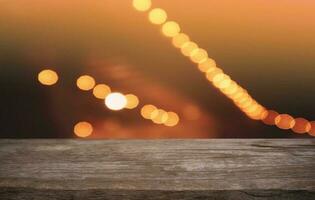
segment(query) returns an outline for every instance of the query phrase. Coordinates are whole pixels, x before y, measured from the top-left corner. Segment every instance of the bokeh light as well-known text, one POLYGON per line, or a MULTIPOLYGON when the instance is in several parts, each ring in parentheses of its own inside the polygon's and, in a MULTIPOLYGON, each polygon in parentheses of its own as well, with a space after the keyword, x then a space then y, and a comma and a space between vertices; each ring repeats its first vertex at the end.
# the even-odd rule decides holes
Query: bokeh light
POLYGON ((280 114, 279 113, 273 110, 269 110, 265 112, 267 112, 267 113, 266 117, 262 120, 265 124, 270 125, 275 125, 275 121, 276 117, 280 114))
POLYGON ((293 132, 301 134, 306 133, 311 130, 311 125, 309 121, 303 118, 296 118, 295 120, 295 124, 292 129, 293 132))
POLYGON ((130 109, 136 108, 138 106, 139 102, 139 101, 138 97, 132 94, 127 94, 126 96, 125 94, 126 101, 127 99, 127 103, 125 107, 125 108, 130 109))
POLYGON ((88 75, 82 75, 84 76, 80 76, 77 80, 77 87, 82 90, 87 91, 93 89, 95 85, 95 81, 94 78, 88 75))
POLYGON ((183 45, 190 40, 188 35, 184 34, 185 33, 181 33, 173 37, 172 41, 173 45, 177 48, 182 48, 183 45))
POLYGON ((187 43, 186 41, 186 43, 182 45, 181 50, 182 54, 186 56, 190 56, 193 51, 197 49, 198 49, 198 45, 196 43, 188 41, 187 43))
POLYGON ((96 98, 101 99, 105 99, 106 96, 111 93, 111 90, 109 86, 105 84, 99 84, 95 86, 93 90, 93 94, 96 98))
POLYGON ((212 69, 216 68, 216 63, 213 59, 209 58, 203 62, 199 63, 198 67, 201 72, 206 72, 212 69))
POLYGON ((315 121, 311 121, 310 124, 311 125, 311 129, 308 131, 309 135, 314 136, 315 138, 315 121))
POLYGON ((290 129, 295 125, 295 121, 293 117, 287 114, 281 114, 277 116, 275 120, 275 123, 278 128, 288 130, 286 129, 290 129))
POLYGON ((163 124, 170 127, 176 126, 179 122, 179 116, 174 112, 168 112, 167 114, 168 116, 168 118, 167 121, 163 124))
POLYGON ((169 21, 164 24, 163 24, 162 28, 162 32, 165 36, 169 37, 173 37, 179 34, 180 30, 180 28, 178 24, 176 22, 172 21, 169 21))
POLYGON ((168 118, 168 115, 166 111, 162 109, 157 109, 152 112, 150 117, 153 122, 157 124, 162 124, 166 122, 168 118))
POLYGON ((81 137, 83 138, 87 137, 91 135, 93 131, 93 129, 92 125, 88 122, 82 121, 83 122, 78 122, 74 127, 74 131, 75 135, 79 136, 77 137, 81 137))
POLYGON ((44 69, 46 70, 42 70, 38 75, 38 80, 41 84, 46 85, 55 85, 53 84, 57 83, 58 79, 58 75, 55 71, 48 69, 44 69))
POLYGON ((149 21, 154 24, 162 24, 167 20, 167 16, 166 12, 163 9, 157 8, 153 9, 149 12, 149 21))
POLYGON ((141 115, 146 119, 151 119, 151 116, 152 112, 153 112, 158 109, 153 105, 146 105, 142 107, 141 111, 141 115))
POLYGON ((146 11, 150 9, 152 2, 151 4, 151 0, 133 0, 133 6, 136 10, 141 11, 146 11))
POLYGON ((205 49, 198 48, 194 50, 191 53, 190 57, 193 62, 198 63, 198 64, 206 61, 208 57, 208 55, 207 51, 203 50, 205 49))
POLYGON ((127 103, 127 99, 126 98, 123 94, 116 92, 115 92, 107 95, 105 99, 105 104, 110 110, 114 110, 116 111, 121 110, 125 107, 127 103))

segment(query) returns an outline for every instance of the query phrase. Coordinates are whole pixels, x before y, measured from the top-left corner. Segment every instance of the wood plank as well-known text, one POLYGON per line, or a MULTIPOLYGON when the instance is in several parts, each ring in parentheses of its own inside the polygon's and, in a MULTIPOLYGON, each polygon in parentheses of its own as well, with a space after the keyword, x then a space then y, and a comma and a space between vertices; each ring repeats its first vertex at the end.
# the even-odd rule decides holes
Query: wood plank
POLYGON ((62 199, 211 199, 215 198, 222 199, 289 199, 315 199, 315 139, 222 139, 200 140, 92 140, 57 139, 8 140, 0 140, 0 199, 54 199, 58 197, 62 199))

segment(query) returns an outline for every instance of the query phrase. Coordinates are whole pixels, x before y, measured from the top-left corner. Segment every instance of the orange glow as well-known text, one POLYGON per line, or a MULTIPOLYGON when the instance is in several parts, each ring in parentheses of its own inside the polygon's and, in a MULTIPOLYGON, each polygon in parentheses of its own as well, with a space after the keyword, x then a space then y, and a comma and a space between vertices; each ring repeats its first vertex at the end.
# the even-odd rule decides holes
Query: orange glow
POLYGON ((293 117, 287 114, 282 114, 278 115, 275 119, 275 123, 278 128, 288 130, 286 129, 290 129, 295 126, 295 121, 293 117))
POLYGON ((146 11, 150 9, 152 2, 151 4, 151 0, 133 0, 133 6, 136 10, 141 11, 146 11))
POLYGON ((130 109, 136 108, 138 106, 139 102, 139 101, 138 97, 132 94, 129 94, 125 95, 125 96, 127 100, 127 103, 125 107, 125 108, 130 109))
POLYGON ((211 70, 212 69, 216 68, 216 63, 213 59, 209 58, 203 62, 199 63, 198 67, 201 72, 206 72, 211 70))
POLYGON ((42 70, 38 75, 38 80, 41 84, 46 85, 54 85, 58 80, 58 76, 56 72, 52 70, 48 69, 44 70, 42 70))
POLYGON ((182 54, 186 56, 190 56, 192 52, 198 48, 198 45, 196 43, 188 41, 189 42, 184 43, 181 48, 181 50, 182 54))
POLYGON ((105 105, 111 110, 112 110, 116 111, 121 110, 125 107, 127 103, 127 99, 126 98, 123 94, 116 92, 115 92, 107 95, 105 101, 105 105))
POLYGON ((104 84, 99 84, 95 86, 93 90, 93 94, 96 98, 101 99, 105 99, 105 98, 111 91, 110 87, 104 84))
POLYGON ((311 125, 309 121, 303 118, 296 118, 295 120, 295 124, 292 129, 293 132, 301 134, 306 133, 311 130, 311 125))
POLYGON ((169 21, 165 23, 162 27, 162 32, 165 36, 169 37, 173 37, 179 34, 180 30, 180 28, 178 24, 176 22, 172 21, 169 21))
POLYGON ((182 33, 179 34, 173 37, 172 41, 173 45, 177 48, 182 48, 183 45, 190 40, 188 36, 186 34, 182 33))
POLYGON ((193 62, 197 63, 201 63, 206 61, 208 57, 208 55, 207 51, 203 50, 205 49, 198 48, 198 49, 193 50, 191 53, 190 57, 193 62))
POLYGON ((268 125, 275 125, 275 121, 276 117, 280 114, 279 113, 273 110, 268 110, 267 113, 266 117, 263 119, 263 122, 268 125))
POLYGON ((152 105, 146 105, 142 107, 141 111, 141 115, 146 119, 151 119, 151 116, 152 112, 153 112, 158 109, 154 106, 152 105))
POLYGON ((168 112, 167 115, 168 113, 168 118, 166 122, 163 124, 167 126, 172 127, 177 125, 179 121, 179 118, 177 114, 173 112, 168 112))
POLYGON ((87 137, 91 135, 93 131, 93 128, 91 124, 87 122, 81 122, 77 123, 74 127, 74 133, 79 137, 83 137, 81 138, 87 137))
POLYGON ((311 125, 311 129, 308 131, 309 135, 314 136, 315 138, 315 121, 311 121, 310 124, 311 125))
POLYGON ((154 8, 156 9, 152 9, 149 13, 149 21, 154 24, 162 24, 166 21, 167 17, 167 16, 166 12, 162 9, 158 8, 154 8))
POLYGON ((95 81, 93 77, 86 75, 82 75, 84 76, 80 76, 77 80, 77 86, 79 89, 87 91, 93 89, 95 85, 95 81))
POLYGON ((150 117, 154 123, 158 124, 162 124, 166 122, 168 118, 168 113, 162 109, 157 109, 152 112, 150 117))
POLYGON ((198 107, 197 107, 193 105, 189 105, 185 107, 184 106, 183 113, 184 117, 188 120, 196 120, 200 118, 201 114, 201 113, 198 107))

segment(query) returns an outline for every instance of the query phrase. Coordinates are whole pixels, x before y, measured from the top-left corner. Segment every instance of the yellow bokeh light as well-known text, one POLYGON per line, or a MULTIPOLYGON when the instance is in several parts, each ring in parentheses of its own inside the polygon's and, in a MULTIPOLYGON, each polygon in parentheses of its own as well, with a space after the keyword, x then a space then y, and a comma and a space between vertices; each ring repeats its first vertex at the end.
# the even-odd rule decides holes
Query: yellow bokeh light
POLYGON ((104 84, 99 84, 95 86, 93 90, 93 94, 96 98, 101 99, 105 99, 105 98, 111 91, 110 87, 104 84))
POLYGON ((139 102, 139 101, 138 97, 132 94, 129 94, 125 95, 125 96, 127 100, 127 103, 125 107, 125 108, 130 109, 136 108, 138 106, 139 102))
POLYGON ((154 8, 156 9, 152 9, 149 13, 149 21, 154 24, 162 24, 166 21, 167 17, 167 12, 166 14, 165 10, 158 8, 154 8))
POLYGON ((74 133, 79 137, 83 137, 81 138, 87 137, 91 135, 93 131, 93 128, 91 124, 87 122, 81 122, 77 123, 74 127, 74 133))
POLYGON ((158 109, 154 106, 152 105, 146 105, 142 107, 141 111, 141 115, 146 119, 151 119, 151 116, 152 112, 153 112, 158 109))
POLYGON ((287 114, 282 114, 278 115, 275 119, 275 123, 278 128, 283 129, 290 129, 294 127, 295 123, 295 121, 293 117, 287 114))
POLYGON ((198 64, 206 61, 208 57, 208 55, 207 51, 203 50, 205 49, 198 48, 198 49, 193 50, 190 55, 191 60, 196 63, 198 63, 198 64))
POLYGON ((186 56, 190 56, 193 51, 197 49, 198 49, 198 45, 196 43, 190 41, 186 42, 186 43, 182 45, 181 50, 182 54, 186 56))
POLYGON ((213 70, 211 70, 206 73, 207 80, 208 79, 211 83, 213 81, 214 77, 220 74, 223 74, 223 72, 220 68, 216 68, 213 70))
POLYGON ((152 2, 151 4, 151 0, 133 0, 133 6, 136 10, 141 11, 146 11, 150 9, 152 2))
POLYGON ((87 91, 93 89, 95 85, 95 81, 94 78, 88 75, 82 75, 84 76, 80 76, 77 80, 77 86, 79 89, 87 91))
POLYGON ((176 113, 172 112, 167 112, 168 116, 168 118, 166 122, 163 124, 170 127, 176 126, 179 122, 179 117, 176 113))
POLYGON ((115 92, 107 95, 105 99, 105 104, 109 109, 117 111, 117 110, 121 110, 125 107, 127 103, 127 99, 126 98, 123 94, 116 92, 115 92))
POLYGON ((168 113, 162 109, 158 109, 154 110, 151 114, 150 118, 154 123, 158 124, 162 124, 166 122, 168 118, 168 113))
POLYGON ((180 30, 180 26, 176 22, 172 21, 169 21, 164 24, 163 24, 162 28, 162 32, 165 36, 169 37, 173 37, 179 34, 180 30))
POLYGON ((188 36, 186 34, 182 33, 179 34, 173 37, 172 42, 173 45, 177 48, 181 48, 184 44, 190 40, 188 36))
POLYGON ((56 72, 52 70, 48 69, 44 69, 46 70, 42 70, 38 75, 38 80, 41 84, 46 85, 52 85, 56 83, 57 83, 58 79, 58 76, 56 72))
POLYGON ((209 58, 208 59, 200 63, 199 63, 198 67, 201 72, 206 72, 212 69, 216 68, 216 63, 213 59, 209 58))

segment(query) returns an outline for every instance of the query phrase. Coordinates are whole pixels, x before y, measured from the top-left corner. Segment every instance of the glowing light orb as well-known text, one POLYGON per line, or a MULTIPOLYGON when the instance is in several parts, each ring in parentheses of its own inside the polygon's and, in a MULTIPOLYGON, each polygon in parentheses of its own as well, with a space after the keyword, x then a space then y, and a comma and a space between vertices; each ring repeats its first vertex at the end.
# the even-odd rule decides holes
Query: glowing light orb
POLYGON ((168 118, 166 122, 163 124, 170 127, 176 126, 179 122, 179 117, 176 113, 172 112, 168 112, 167 115, 168 113, 168 118))
POLYGON ((223 72, 220 68, 216 68, 212 70, 211 70, 206 73, 206 78, 207 76, 208 81, 213 82, 214 77, 220 74, 223 74, 223 72))
POLYGON ((287 114, 282 114, 278 115, 275 119, 275 123, 277 127, 281 129, 285 129, 285 130, 293 128, 295 124, 295 121, 293 117, 287 114))
POLYGON ((266 117, 263 119, 263 122, 268 125, 275 125, 275 121, 276 117, 280 114, 279 113, 273 110, 268 110, 267 113, 266 117))
POLYGON ((165 36, 169 37, 173 37, 179 34, 180 30, 180 26, 176 22, 172 21, 169 21, 164 24, 163 24, 162 28, 162 32, 165 36))
POLYGON ((167 17, 167 14, 163 9, 157 8, 153 9, 149 12, 149 21, 154 24, 162 24, 166 21, 167 17))
POLYGON ((190 56, 193 51, 197 49, 198 49, 198 45, 196 43, 188 41, 187 43, 186 41, 186 43, 182 45, 181 50, 182 54, 186 56, 190 56))
POLYGON ((154 106, 152 105, 146 105, 142 107, 141 111, 141 115, 146 119, 151 119, 151 116, 152 112, 153 112, 158 109, 154 106))
POLYGON ((82 90, 87 91, 93 89, 95 85, 95 81, 94 78, 88 75, 82 75, 84 76, 80 76, 77 80, 77 87, 82 90))
POLYGON ((81 138, 87 137, 91 135, 93 131, 93 128, 91 124, 87 122, 83 122, 85 121, 77 123, 74 127, 74 133, 79 137, 83 137, 81 138))
POLYGON ((292 129, 293 132, 301 134, 309 132, 311 128, 311 125, 309 121, 303 118, 296 118, 295 120, 295 124, 292 129))
POLYGON ((315 138, 315 121, 311 121, 310 123, 311 125, 311 129, 308 131, 309 135, 314 136, 315 138))
POLYGON ((127 99, 126 98, 123 94, 116 92, 115 92, 107 95, 105 99, 105 104, 110 110, 114 110, 116 111, 121 110, 125 107, 127 103, 127 99))
POLYGON ((152 2, 151 4, 151 0, 133 0, 133 4, 132 2, 134 8, 139 11, 143 11, 142 12, 146 11, 150 9, 152 2))
POLYGON ((184 44, 190 40, 189 37, 190 36, 185 35, 187 34, 181 33, 173 37, 172 42, 173 45, 177 48, 181 48, 184 44))
POLYGON ((212 69, 216 68, 216 63, 213 59, 209 58, 208 59, 200 63, 199 63, 198 67, 201 72, 206 72, 212 69))
POLYGON ((38 75, 38 80, 41 84, 46 85, 54 85, 58 80, 58 76, 56 72, 52 70, 48 69, 44 69, 46 70, 42 70, 38 75))
POLYGON ((110 87, 104 84, 99 84, 95 86, 93 90, 93 94, 96 98, 101 99, 105 99, 105 98, 109 93, 110 95, 111 90, 110 87))
POLYGON ((190 58, 193 62, 198 63, 198 64, 203 62, 207 60, 208 56, 207 50, 206 52, 204 49, 199 48, 194 50, 193 50, 190 55, 190 58))
POLYGON ((150 117, 153 122, 157 124, 162 124, 166 122, 168 118, 168 113, 162 109, 157 109, 152 112, 150 117))
POLYGON ((139 102, 139 101, 138 97, 132 94, 129 94, 125 95, 126 100, 127 98, 127 103, 125 107, 125 108, 130 109, 136 108, 138 106, 139 102))

